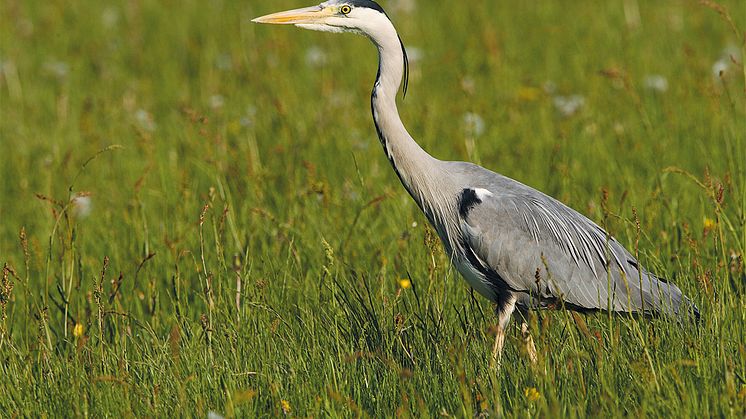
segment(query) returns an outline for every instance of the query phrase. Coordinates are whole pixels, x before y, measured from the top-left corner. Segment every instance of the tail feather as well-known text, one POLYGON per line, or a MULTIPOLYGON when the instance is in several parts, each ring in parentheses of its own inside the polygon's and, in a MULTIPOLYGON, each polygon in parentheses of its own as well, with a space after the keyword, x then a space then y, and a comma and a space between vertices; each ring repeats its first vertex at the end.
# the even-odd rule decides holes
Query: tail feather
POLYGON ((683 294, 682 302, 679 307, 678 316, 683 319, 686 318, 693 319, 698 325, 700 321, 700 312, 697 306, 687 297, 683 294))
POLYGON ((646 305, 650 304, 652 311, 664 314, 678 319, 682 321, 693 321, 699 324, 700 318, 700 311, 694 302, 689 298, 674 284, 652 274, 648 274, 651 282, 647 292, 644 292, 646 301, 646 305))

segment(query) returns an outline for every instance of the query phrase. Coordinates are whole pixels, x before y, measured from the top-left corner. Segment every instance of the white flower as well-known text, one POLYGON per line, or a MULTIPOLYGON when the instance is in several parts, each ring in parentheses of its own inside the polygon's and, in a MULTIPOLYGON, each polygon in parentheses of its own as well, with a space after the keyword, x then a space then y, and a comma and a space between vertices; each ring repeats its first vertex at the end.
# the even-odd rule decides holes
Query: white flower
POLYGON ((730 62, 725 58, 721 58, 715 62, 712 67, 712 73, 714 78, 718 79, 723 76, 727 73, 730 66, 730 62))
POLYGON ((116 8, 112 7, 108 7, 104 9, 101 15, 101 21, 104 27, 111 29, 115 27, 119 21, 120 16, 119 12, 116 8))
POLYGON ((475 91, 476 85, 474 79, 469 76, 466 76, 462 78, 461 82, 461 86, 464 91, 472 95, 475 91))
POLYGON ((152 132, 157 128, 157 126, 152 117, 146 110, 142 109, 138 109, 135 113, 134 117, 138 127, 145 131, 152 132))
POLYGON ((246 108, 246 112, 245 115, 240 118, 240 123, 242 127, 247 128, 253 125, 256 116, 257 110, 258 109, 254 106, 250 106, 246 108))
POLYGON ((662 93, 667 91, 668 87, 668 82, 666 78, 661 75, 654 74, 652 75, 648 75, 644 77, 643 83, 646 89, 662 93))
POLYGON ((210 106, 213 110, 217 110, 223 107, 225 102, 224 97, 221 95, 213 95, 209 98, 209 102, 210 106))
POLYGON ((472 137, 476 137, 480 136, 484 133, 485 129, 485 123, 483 119, 479 114, 468 112, 463 115, 462 119, 464 127, 464 130, 468 136, 472 137))
POLYGON ((417 47, 408 47, 406 48, 407 56, 408 60, 410 64, 415 64, 422 60, 423 56, 424 58, 424 53, 422 49, 417 47))
POLYGON ((723 49, 718 60, 712 65, 712 75, 717 80, 730 76, 735 69, 735 65, 733 64, 733 60, 741 60, 741 52, 737 46, 729 45, 723 49))
POLYGON ((72 208, 73 215, 77 218, 85 218, 89 216, 91 212, 92 208, 92 201, 90 195, 80 195, 75 197, 71 200, 72 208))
POLYGON ((721 57, 730 59, 730 57, 732 57, 737 60, 741 60, 741 50, 738 46, 731 44, 724 48, 721 54, 721 57))
POLYGON ((327 61, 327 55, 324 50, 316 46, 312 46, 306 51, 305 58, 306 64, 311 67, 321 67, 325 65, 327 61))
POLYGON ((568 96, 555 96, 553 99, 553 103, 556 109, 565 117, 569 117, 573 115, 579 111, 585 104, 585 98, 581 95, 576 94, 568 96))

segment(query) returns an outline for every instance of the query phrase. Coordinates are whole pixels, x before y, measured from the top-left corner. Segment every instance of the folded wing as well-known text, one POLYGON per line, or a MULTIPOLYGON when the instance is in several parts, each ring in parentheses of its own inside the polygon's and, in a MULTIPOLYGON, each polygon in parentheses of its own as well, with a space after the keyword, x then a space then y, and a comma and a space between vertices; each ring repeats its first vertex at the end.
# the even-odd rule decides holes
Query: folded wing
MULTIPOLYGON (((641 267, 636 259, 616 240, 595 223, 557 200, 516 182, 511 188, 500 188, 504 191, 499 193, 480 188, 472 188, 472 205, 461 213, 461 239, 466 251, 485 272, 485 276, 503 281, 511 290, 528 294, 531 304, 545 306, 561 303, 584 309, 599 309, 626 312, 655 312, 678 313, 682 300, 689 302, 677 287, 658 278, 641 267)), ((465 189, 462 198, 470 193, 465 189)))

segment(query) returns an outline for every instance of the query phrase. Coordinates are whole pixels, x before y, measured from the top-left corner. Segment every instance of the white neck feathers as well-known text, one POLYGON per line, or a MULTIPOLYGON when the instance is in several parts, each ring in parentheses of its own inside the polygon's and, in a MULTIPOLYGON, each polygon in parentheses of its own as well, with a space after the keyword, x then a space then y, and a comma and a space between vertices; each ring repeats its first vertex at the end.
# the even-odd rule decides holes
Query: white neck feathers
POLYGON ((378 76, 373 89, 371 100, 373 117, 379 137, 385 152, 401 181, 410 194, 432 222, 439 217, 441 208, 432 208, 430 204, 438 201, 432 198, 438 192, 432 189, 433 185, 438 185, 441 172, 437 170, 439 162, 423 150, 408 133, 399 116, 396 102, 396 98, 404 72, 404 53, 398 34, 388 18, 378 12, 370 11, 378 15, 370 19, 362 30, 378 48, 379 56, 378 76))

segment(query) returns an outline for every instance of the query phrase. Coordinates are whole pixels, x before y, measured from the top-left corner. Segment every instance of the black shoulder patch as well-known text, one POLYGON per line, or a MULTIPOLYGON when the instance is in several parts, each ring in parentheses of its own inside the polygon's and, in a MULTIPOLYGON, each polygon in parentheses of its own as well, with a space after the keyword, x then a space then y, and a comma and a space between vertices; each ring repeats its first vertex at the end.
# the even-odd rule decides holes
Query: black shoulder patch
POLYGON ((466 218, 469 212, 473 207, 482 202, 478 197, 475 190, 470 188, 466 188, 462 190, 459 202, 459 212, 462 218, 466 218))

